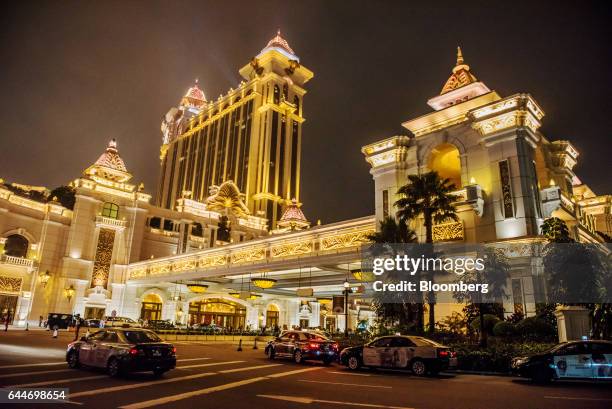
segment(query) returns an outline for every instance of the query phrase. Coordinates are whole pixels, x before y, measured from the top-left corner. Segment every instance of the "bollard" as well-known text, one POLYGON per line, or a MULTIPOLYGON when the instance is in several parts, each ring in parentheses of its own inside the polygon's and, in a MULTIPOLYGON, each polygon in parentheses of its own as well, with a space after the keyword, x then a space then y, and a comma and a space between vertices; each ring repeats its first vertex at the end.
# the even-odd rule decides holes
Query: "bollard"
POLYGON ((53 338, 57 338, 58 336, 58 331, 56 327, 53 332, 53 338))
POLYGON ((256 350, 258 349, 257 342, 257 338, 255 338, 254 342, 253 349, 256 350))
POLYGON ((242 339, 239 340, 239 344, 237 350, 238 351, 242 351, 242 339))
POLYGON ((29 324, 30 323, 26 322, 26 326, 25 331, 29 331, 29 324))

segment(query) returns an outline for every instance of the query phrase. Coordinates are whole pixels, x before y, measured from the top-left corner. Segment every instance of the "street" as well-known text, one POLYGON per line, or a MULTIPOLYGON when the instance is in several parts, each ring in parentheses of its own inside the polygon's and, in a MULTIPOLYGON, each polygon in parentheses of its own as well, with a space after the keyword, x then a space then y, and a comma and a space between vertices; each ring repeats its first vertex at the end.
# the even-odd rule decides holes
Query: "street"
MULTIPOLYGON (((612 390, 610 383, 556 382, 546 386, 534 385, 524 380, 508 377, 465 374, 443 374, 436 378, 418 378, 405 372, 363 370, 358 372, 350 372, 337 364, 327 367, 315 362, 299 365, 283 360, 270 361, 264 355, 262 343, 256 351, 251 343, 243 345, 243 351, 238 352, 235 344, 176 342, 178 362, 176 368, 158 380, 149 373, 133 374, 125 378, 113 379, 100 370, 88 369, 70 370, 64 361, 65 346, 72 338, 72 334, 62 333, 54 340, 49 332, 38 330, 0 332, 0 383, 1 387, 69 388, 71 402, 53 405, 68 408, 78 404, 88 408, 119 408, 133 409, 154 407, 165 408, 260 408, 277 409, 296 408, 311 409, 356 408, 439 409, 582 408, 609 408, 612 404, 612 390)), ((40 405, 23 403, 19 407, 40 407, 40 405)))

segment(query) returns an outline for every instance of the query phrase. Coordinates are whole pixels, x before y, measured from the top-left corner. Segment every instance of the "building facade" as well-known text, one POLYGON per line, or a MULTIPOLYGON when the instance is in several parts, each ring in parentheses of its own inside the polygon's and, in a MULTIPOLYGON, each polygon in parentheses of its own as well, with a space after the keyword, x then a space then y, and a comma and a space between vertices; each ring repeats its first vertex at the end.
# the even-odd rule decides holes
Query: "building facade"
MULTIPOLYGON (((169 111, 162 126, 161 174, 156 205, 142 187, 132 183, 130 174, 113 140, 95 163, 69 185, 73 203, 55 199, 42 188, 5 183, 0 186, 0 301, 2 311, 10 311, 15 326, 35 325, 50 312, 75 313, 90 319, 114 314, 142 320, 165 319, 184 325, 218 325, 226 328, 319 327, 329 330, 353 328, 362 320, 373 322, 369 276, 361 270, 362 248, 383 218, 394 215, 398 188, 406 183, 408 175, 435 170, 456 184, 458 221, 433 226, 435 242, 526 244, 526 252, 514 256, 518 263, 529 263, 528 244, 541 241, 540 227, 544 219, 554 216, 565 220, 576 240, 595 243, 612 234, 611 195, 596 195, 573 172, 579 154, 569 141, 547 139, 539 130, 545 113, 532 96, 521 92, 504 98, 477 79, 459 52, 451 75, 440 92, 427 102, 434 111, 403 123, 409 133, 379 140, 362 148, 374 179, 375 215, 321 226, 310 226, 299 203, 299 149, 301 136, 303 84, 312 76, 278 34, 253 61, 240 70, 246 82, 210 104, 196 83, 177 107, 169 111), (353 289, 346 310, 341 296, 347 287, 353 289)), ((523 268, 506 283, 511 297, 504 304, 505 313, 533 314, 537 268, 523 268)), ((422 220, 416 220, 410 226, 424 239, 422 220)), ((457 306, 450 305, 437 309, 440 320, 457 306)))
POLYGON ((174 210, 179 199, 186 197, 201 202, 209 196, 209 191, 227 181, 233 181, 244 195, 246 204, 251 213, 268 219, 271 227, 275 228, 284 208, 291 200, 300 198, 300 162, 303 115, 303 99, 306 92, 304 84, 313 77, 313 73, 300 64, 299 58, 279 32, 251 61, 239 70, 243 80, 236 89, 231 89, 215 101, 208 101, 197 83, 189 89, 178 106, 169 110, 162 123, 163 143, 161 150, 161 167, 158 190, 157 205, 174 210))

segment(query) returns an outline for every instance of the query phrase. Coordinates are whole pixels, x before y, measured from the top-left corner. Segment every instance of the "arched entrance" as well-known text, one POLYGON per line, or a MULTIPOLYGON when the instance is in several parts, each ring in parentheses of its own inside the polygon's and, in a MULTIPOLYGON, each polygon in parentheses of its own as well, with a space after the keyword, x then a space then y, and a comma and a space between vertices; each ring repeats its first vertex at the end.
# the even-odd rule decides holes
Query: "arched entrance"
POLYGON ((462 187, 461 178, 461 169, 460 152, 456 146, 448 143, 444 143, 437 146, 431 151, 428 162, 428 168, 433 171, 437 171, 441 178, 448 178, 455 186, 458 190, 462 187))
POLYGON ((223 299, 212 298, 189 303, 189 324, 192 325, 196 324, 207 325, 213 324, 217 326, 229 329, 237 329, 245 327, 246 315, 246 307, 236 302, 223 299))
POLYGON ((272 329, 278 327, 279 325, 280 310, 279 309, 275 304, 269 304, 267 308, 266 315, 265 326, 272 329))
POLYGON ((26 258, 28 250, 29 244, 27 239, 21 235, 17 234, 12 234, 6 238, 6 241, 4 247, 4 253, 9 256, 22 258, 26 258))
POLYGON ((142 304, 141 308, 140 319, 149 321, 154 320, 160 320, 162 311, 162 300, 160 296, 154 293, 150 293, 145 296, 142 300, 142 304))

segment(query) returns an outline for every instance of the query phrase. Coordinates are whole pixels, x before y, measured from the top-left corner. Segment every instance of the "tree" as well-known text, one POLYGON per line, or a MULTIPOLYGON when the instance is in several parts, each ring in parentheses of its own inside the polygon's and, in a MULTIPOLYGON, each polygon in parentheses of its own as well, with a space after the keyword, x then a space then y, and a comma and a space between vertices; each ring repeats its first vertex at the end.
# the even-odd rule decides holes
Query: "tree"
MULTIPOLYGON (((406 293, 400 292, 395 292, 391 294, 376 295, 373 304, 377 314, 379 322, 384 325, 391 326, 397 325, 403 330, 407 330, 412 326, 421 331, 423 327, 423 314, 422 303, 415 303, 406 293)), ((379 222, 379 231, 367 236, 372 242, 384 246, 372 247, 370 251, 378 256, 381 252, 387 257, 394 257, 397 252, 397 248, 392 245, 397 244, 417 243, 417 238, 415 232, 409 228, 404 220, 396 221, 393 217, 388 217, 379 222)), ((394 272, 388 272, 386 279, 392 281, 397 281, 394 272)))
POLYGON ((564 221, 560 219, 555 217, 551 217, 544 221, 541 227, 542 234, 551 242, 560 243, 567 243, 574 242, 570 235, 569 229, 564 221))
MULTIPOLYGON (((404 221, 413 220, 422 216, 426 234, 426 243, 433 243, 433 224, 445 222, 451 220, 457 222, 458 218, 453 203, 460 198, 451 192, 456 188, 450 179, 440 177, 436 170, 419 175, 409 175, 407 184, 401 187, 397 193, 402 197, 393 204, 398 208, 397 216, 404 221)), ((429 329, 432 333, 435 329, 435 294, 431 291, 428 295, 429 311, 429 329)), ((433 270, 429 279, 433 280, 433 270)))
POLYGON ((51 191, 48 197, 48 201, 57 201, 64 207, 68 209, 73 210, 75 205, 76 197, 75 198, 76 192, 74 188, 69 186, 59 186, 51 191))
POLYGON ((479 292, 456 292, 453 297, 460 302, 469 302, 470 304, 478 306, 478 313, 479 343, 482 347, 486 347, 487 343, 487 334, 485 322, 485 315, 489 315, 489 311, 494 311, 501 299, 506 296, 505 289, 510 270, 510 265, 508 260, 501 249, 486 246, 481 256, 484 261, 484 268, 481 270, 475 269, 468 271, 458 279, 466 284, 488 284, 487 294, 479 292))

